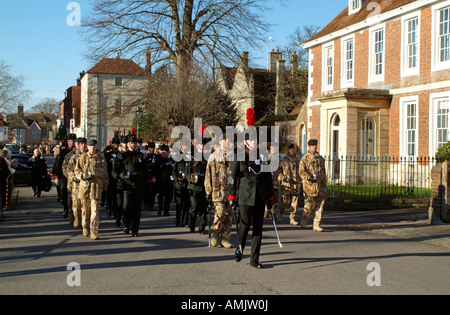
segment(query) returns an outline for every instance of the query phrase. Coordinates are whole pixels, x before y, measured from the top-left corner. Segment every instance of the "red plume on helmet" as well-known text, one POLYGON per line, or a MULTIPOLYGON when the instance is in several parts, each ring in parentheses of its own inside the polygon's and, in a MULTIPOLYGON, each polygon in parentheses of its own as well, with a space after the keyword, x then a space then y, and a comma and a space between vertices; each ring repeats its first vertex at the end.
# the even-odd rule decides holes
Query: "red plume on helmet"
POLYGON ((135 135, 136 133, 136 131, 134 127, 132 129, 132 134, 135 135))
POLYGON ((247 111, 247 117, 246 115, 247 123, 247 124, 249 127, 254 125, 255 123, 255 115, 254 110, 253 108, 249 108, 247 111))

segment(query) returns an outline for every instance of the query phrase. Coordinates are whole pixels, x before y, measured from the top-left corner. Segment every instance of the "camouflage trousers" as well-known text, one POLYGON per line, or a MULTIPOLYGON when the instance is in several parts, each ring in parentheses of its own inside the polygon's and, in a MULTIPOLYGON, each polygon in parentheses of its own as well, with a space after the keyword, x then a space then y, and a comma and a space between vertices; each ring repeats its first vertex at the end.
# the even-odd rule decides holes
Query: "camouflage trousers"
POLYGON ((74 220, 73 224, 74 228, 78 228, 80 223, 82 222, 82 214, 81 201, 78 197, 78 196, 73 194, 72 197, 72 210, 74 218, 74 220))
POLYGON ((100 200, 84 198, 80 199, 81 203, 82 215, 82 225, 83 229, 90 230, 91 238, 93 234, 98 235, 99 225, 99 208, 100 200))
POLYGON ((215 209, 214 222, 211 228, 212 232, 219 236, 222 235, 222 240, 230 240, 231 236, 231 232, 233 216, 233 212, 228 204, 224 202, 214 202, 215 209))
POLYGON ((323 210, 326 198, 321 197, 317 198, 318 197, 311 197, 313 198, 309 198, 305 199, 305 205, 304 207, 302 220, 306 222, 308 221, 312 213, 314 213, 314 226, 320 226, 322 219, 323 210))
POLYGON ((290 219, 294 219, 296 216, 298 212, 298 204, 299 198, 297 193, 293 193, 289 191, 288 191, 281 193, 281 200, 278 200, 278 207, 279 213, 284 214, 286 207, 286 206, 290 205, 292 209, 290 213, 290 219))

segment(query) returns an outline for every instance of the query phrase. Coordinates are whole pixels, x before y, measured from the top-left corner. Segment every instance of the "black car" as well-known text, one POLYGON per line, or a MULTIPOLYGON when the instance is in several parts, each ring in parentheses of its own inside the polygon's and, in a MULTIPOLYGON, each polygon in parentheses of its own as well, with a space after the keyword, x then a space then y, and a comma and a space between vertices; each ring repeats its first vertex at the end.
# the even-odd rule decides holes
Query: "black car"
POLYGON ((32 185, 32 181, 31 172, 32 167, 28 165, 28 161, 31 156, 28 154, 12 154, 11 156, 11 160, 16 159, 18 160, 18 165, 16 169, 15 167, 14 182, 14 186, 22 185, 26 185, 30 186, 32 185))

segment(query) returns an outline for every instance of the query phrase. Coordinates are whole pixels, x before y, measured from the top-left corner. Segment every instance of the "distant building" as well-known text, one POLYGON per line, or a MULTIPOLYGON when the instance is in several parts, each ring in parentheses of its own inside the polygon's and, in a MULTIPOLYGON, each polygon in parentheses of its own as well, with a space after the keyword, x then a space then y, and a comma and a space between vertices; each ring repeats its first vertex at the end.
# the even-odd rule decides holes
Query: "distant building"
POLYGON ((146 91, 148 81, 149 73, 145 70, 129 59, 120 59, 118 53, 115 59, 104 58, 81 77, 80 125, 75 127, 74 131, 78 136, 82 136, 88 138, 97 138, 100 148, 108 144, 115 134, 115 131, 130 130, 135 115, 135 111, 140 104, 140 100, 146 91))
POLYGON ((299 82, 297 79, 300 72, 298 69, 298 56, 294 53, 291 57, 291 71, 287 70, 285 66, 286 62, 279 51, 272 50, 269 54, 268 59, 268 69, 258 69, 249 67, 249 56, 247 52, 243 52, 239 60, 237 67, 231 68, 222 66, 219 70, 217 80, 219 86, 223 92, 228 94, 237 108, 238 121, 237 128, 247 128, 246 116, 248 108, 253 108, 255 112, 255 121, 272 116, 272 123, 275 123, 276 117, 287 116, 291 111, 297 107, 301 107, 306 97, 307 89, 307 82, 299 82), (286 95, 287 90, 292 92, 286 95), (295 102, 292 98, 296 98, 295 102))
POLYGON ((53 114, 41 113, 33 113, 26 115, 24 113, 24 107, 20 103, 18 106, 18 114, 7 115, 8 133, 8 137, 7 144, 26 145, 32 145, 40 143, 54 144, 56 142, 54 138, 56 134, 57 120, 57 116, 53 114))

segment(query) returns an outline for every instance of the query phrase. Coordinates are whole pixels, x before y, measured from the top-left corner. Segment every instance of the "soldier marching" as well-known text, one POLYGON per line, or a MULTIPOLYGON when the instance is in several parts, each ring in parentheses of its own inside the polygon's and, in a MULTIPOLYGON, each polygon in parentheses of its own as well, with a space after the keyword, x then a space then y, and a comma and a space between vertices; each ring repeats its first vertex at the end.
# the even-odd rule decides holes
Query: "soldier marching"
POLYGON ((250 257, 250 265, 256 268, 262 268, 259 257, 262 240, 262 229, 265 213, 273 211, 275 221, 281 222, 286 207, 290 206, 289 224, 298 225, 297 218, 300 200, 306 199, 300 226, 306 229, 309 217, 314 216, 313 231, 324 231, 321 226, 324 203, 326 198, 326 185, 325 162, 317 151, 317 140, 309 140, 307 153, 301 160, 297 157, 295 144, 289 145, 287 155, 281 159, 279 167, 273 173, 261 172, 261 165, 265 163, 259 158, 255 161, 250 158, 249 152, 258 148, 258 142, 251 139, 245 141, 245 161, 237 161, 236 153, 233 161, 228 161, 226 153, 233 142, 223 137, 206 161, 204 157, 203 147, 210 139, 192 140, 191 154, 181 145, 178 153, 185 158, 180 161, 172 160, 168 144, 161 143, 158 149, 152 139, 141 153, 137 147, 138 139, 134 132, 128 135, 116 133, 111 142, 111 150, 100 153, 95 139, 77 138, 71 133, 57 156, 53 173, 66 201, 64 205, 64 217, 70 216, 74 228, 82 227, 82 234, 95 240, 99 238, 99 211, 102 192, 106 191, 108 215, 114 214, 117 227, 123 226, 123 233, 139 237, 142 203, 153 209, 155 197, 158 197, 159 214, 169 215, 169 210, 173 200, 176 205, 175 225, 189 227, 191 231, 206 234, 207 221, 210 227, 210 244, 214 247, 232 248, 233 219, 238 223, 236 230, 237 238, 235 261, 242 261, 247 235, 253 224, 252 246, 250 257), (214 214, 213 220, 207 220, 208 211, 214 214))

